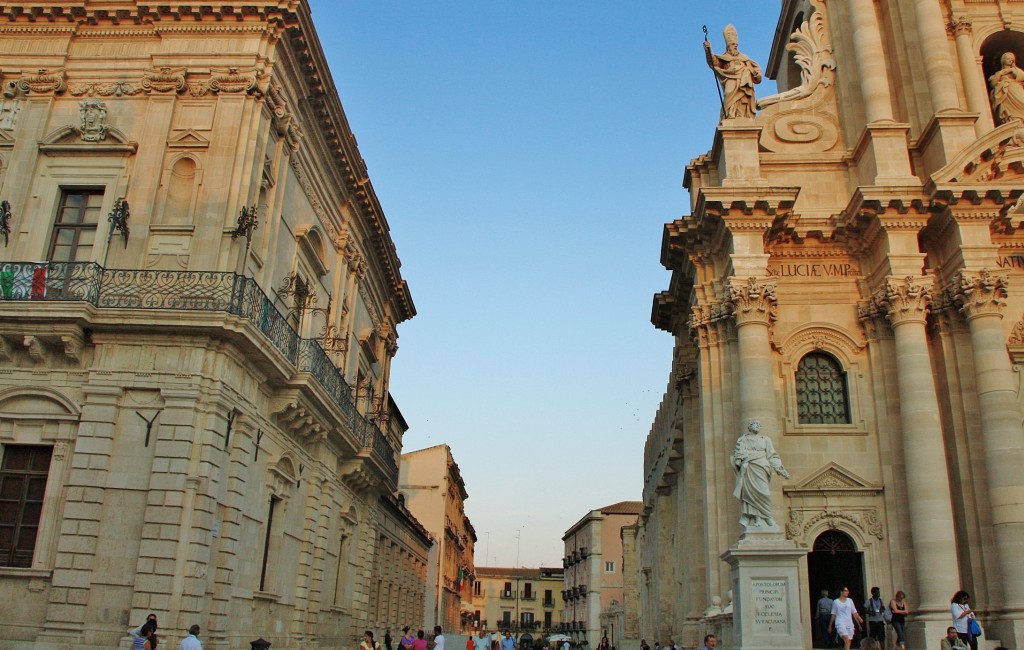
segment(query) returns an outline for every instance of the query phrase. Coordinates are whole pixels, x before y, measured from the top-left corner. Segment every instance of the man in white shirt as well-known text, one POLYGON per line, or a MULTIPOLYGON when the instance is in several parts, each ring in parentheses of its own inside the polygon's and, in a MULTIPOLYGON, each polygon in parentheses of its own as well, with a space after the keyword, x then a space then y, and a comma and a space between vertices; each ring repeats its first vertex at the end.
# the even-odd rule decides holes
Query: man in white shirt
POLYGON ((202 650, 202 645, 198 637, 200 630, 200 626, 197 624, 193 624, 189 629, 189 635, 182 640, 179 647, 179 650, 202 650))
POLYGON ((438 625, 434 627, 434 632, 435 636, 433 641, 434 645, 434 650, 445 650, 445 638, 442 633, 442 627, 438 625))
POLYGON ((485 631, 481 629, 477 637, 473 639, 474 646, 474 650, 489 650, 490 643, 485 631))

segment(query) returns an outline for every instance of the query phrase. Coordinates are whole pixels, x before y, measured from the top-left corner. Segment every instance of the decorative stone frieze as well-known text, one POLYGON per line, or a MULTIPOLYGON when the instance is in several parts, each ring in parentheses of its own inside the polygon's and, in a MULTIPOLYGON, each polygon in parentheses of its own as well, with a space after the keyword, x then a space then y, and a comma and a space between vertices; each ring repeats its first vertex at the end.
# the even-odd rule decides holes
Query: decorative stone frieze
POLYGON ((949 289, 950 298, 957 307, 962 315, 968 320, 978 316, 989 315, 996 315, 1001 316, 1006 304, 1008 277, 1004 274, 996 274, 986 269, 977 272, 963 271, 958 273, 949 289))
POLYGON ((867 536, 869 535, 881 540, 885 539, 884 530, 877 509, 873 508, 852 509, 828 508, 819 510, 791 508, 785 529, 787 539, 798 540, 805 537, 810 530, 818 523, 824 521, 829 529, 841 529, 843 521, 867 536))
POLYGON ((733 278, 726 287, 727 295, 725 306, 736 321, 737 326, 753 322, 758 322, 768 325, 775 319, 777 303, 775 295, 775 281, 760 278, 750 277, 743 282, 733 278))

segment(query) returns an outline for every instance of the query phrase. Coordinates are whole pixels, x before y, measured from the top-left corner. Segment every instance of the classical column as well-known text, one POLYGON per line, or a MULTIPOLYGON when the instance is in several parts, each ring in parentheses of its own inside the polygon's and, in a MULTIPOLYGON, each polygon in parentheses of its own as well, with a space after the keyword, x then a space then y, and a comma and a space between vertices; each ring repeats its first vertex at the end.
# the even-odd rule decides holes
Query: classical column
POLYGON ((873 0, 849 0, 855 59, 858 70, 866 115, 868 123, 883 120, 893 120, 893 115, 887 69, 882 55, 883 51, 882 41, 873 0))
POLYGON ((1005 335, 1001 321, 1007 293, 1005 277, 983 270, 977 273, 961 271, 952 290, 953 297, 968 325, 972 347, 987 471, 990 513, 999 560, 1000 580, 1008 608, 1021 608, 1024 604, 1024 471, 1024 436, 1020 426, 1021 414, 1017 406, 1016 392, 1017 380, 1007 353, 1005 335))
POLYGON ((775 284, 769 280, 750 277, 745 281, 734 278, 728 288, 727 305, 735 321, 737 330, 739 361, 739 413, 742 431, 751 420, 760 420, 764 423, 774 424, 777 420, 772 369, 772 360, 769 331, 770 325, 775 316, 776 309, 775 284))
POLYGON ((872 300, 888 316, 894 335, 897 376, 910 524, 917 581, 915 615, 920 620, 949 620, 949 598, 959 587, 959 576, 946 454, 926 334, 926 314, 930 302, 929 279, 909 277, 903 280, 889 279, 872 300))
POLYGON ((946 31, 940 5, 933 0, 915 0, 914 7, 917 26, 918 41, 925 66, 925 73, 932 105, 935 112, 960 109, 952 63, 949 56, 946 31))
POLYGON ((975 130, 978 136, 983 135, 994 128, 992 113, 988 97, 987 84, 981 72, 981 67, 977 55, 974 51, 973 41, 972 24, 968 18, 959 18, 951 23, 950 29, 954 35, 959 66, 967 101, 968 111, 980 114, 975 124, 975 130))

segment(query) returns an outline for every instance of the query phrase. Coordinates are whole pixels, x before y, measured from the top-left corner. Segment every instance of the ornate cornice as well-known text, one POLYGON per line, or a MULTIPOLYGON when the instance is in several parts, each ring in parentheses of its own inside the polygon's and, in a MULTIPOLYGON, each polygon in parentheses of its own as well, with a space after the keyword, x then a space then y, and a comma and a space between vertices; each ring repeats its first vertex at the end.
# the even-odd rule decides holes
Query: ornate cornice
POLYGON ((979 316, 997 316, 1001 318, 1006 305, 1008 277, 1004 274, 997 275, 986 269, 976 272, 960 271, 954 279, 949 289, 951 299, 967 321, 979 316))
POLYGON ((775 281, 771 279, 749 277, 745 281, 737 278, 731 278, 726 288, 727 296, 725 304, 729 312, 735 320, 738 327, 750 323, 761 323, 768 325, 775 319, 777 303, 775 292, 775 281))
POLYGON ((254 21, 278 23, 295 22, 300 0, 265 0, 255 3, 250 0, 223 0, 212 5, 172 2, 157 5, 129 3, 98 3, 94 2, 36 3, 27 10, 24 4, 0 5, 0 19, 17 25, 39 23, 73 24, 78 26, 113 25, 117 26, 150 25, 161 22, 196 21, 208 20, 222 22, 228 25, 237 22, 254 21))

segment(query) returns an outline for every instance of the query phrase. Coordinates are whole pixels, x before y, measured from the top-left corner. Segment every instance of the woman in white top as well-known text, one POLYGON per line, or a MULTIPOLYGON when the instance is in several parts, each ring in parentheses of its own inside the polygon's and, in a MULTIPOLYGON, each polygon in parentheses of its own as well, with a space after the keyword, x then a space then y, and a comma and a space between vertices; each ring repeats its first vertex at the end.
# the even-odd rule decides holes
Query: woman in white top
POLYGON ((844 644, 844 650, 850 650, 851 644, 855 630, 855 624, 858 629, 863 625, 863 620, 856 610, 854 603, 849 597, 849 587, 843 586, 840 590, 838 598, 833 601, 829 630, 830 635, 834 629, 843 640, 844 644))
POLYGON ((951 600, 951 614, 954 626, 960 639, 964 642, 970 645, 971 650, 978 650, 977 639, 969 636, 968 631, 969 620, 975 618, 975 615, 969 604, 969 594, 965 591, 961 590, 956 592, 951 600))

